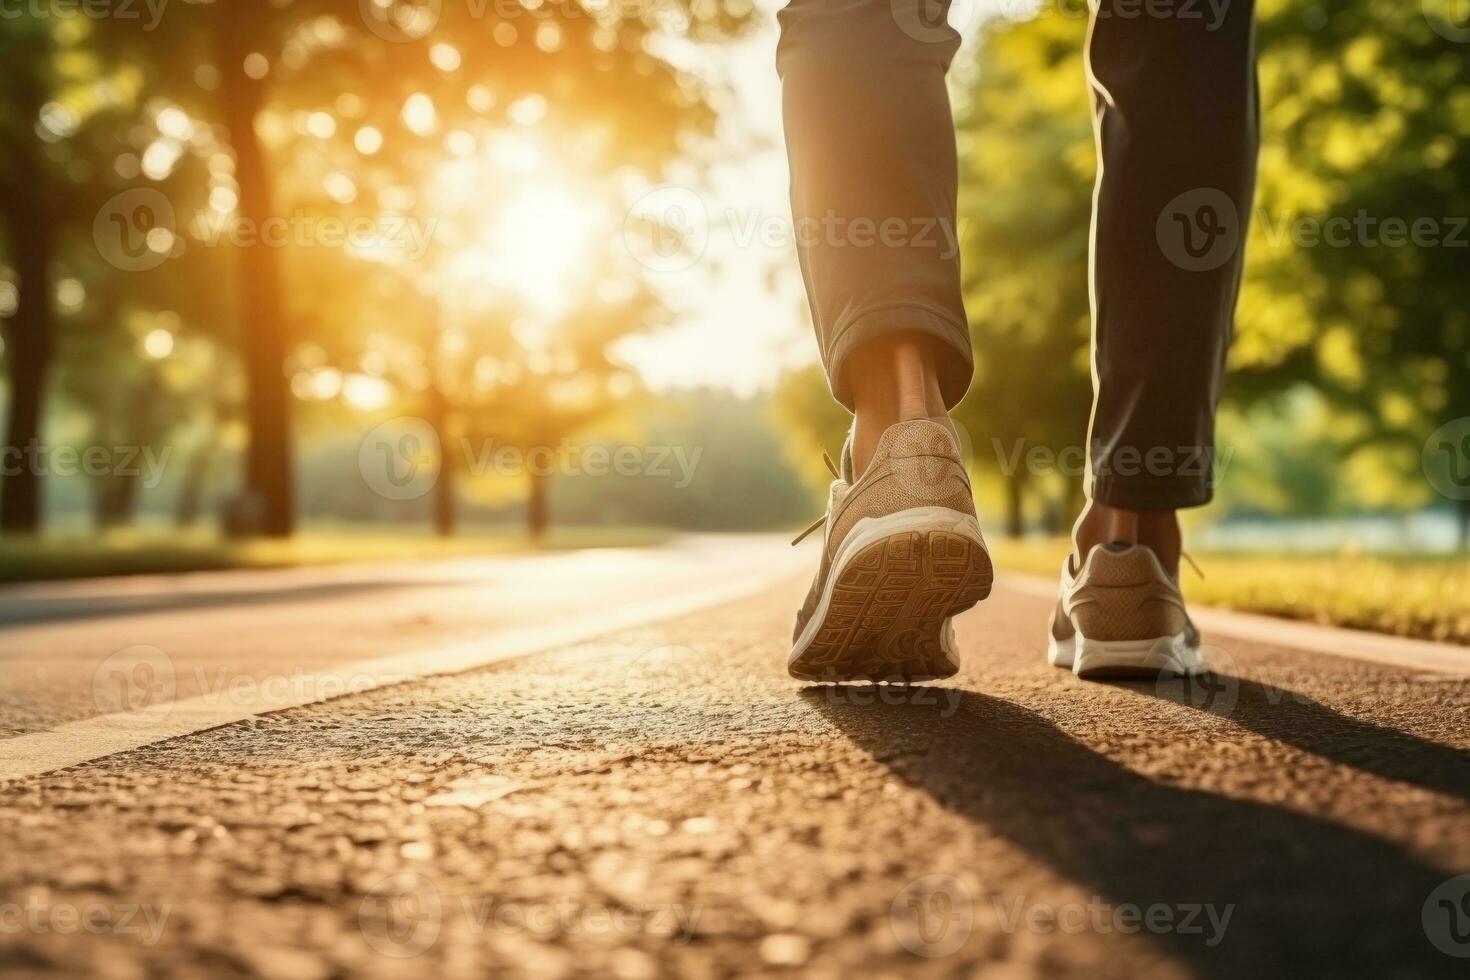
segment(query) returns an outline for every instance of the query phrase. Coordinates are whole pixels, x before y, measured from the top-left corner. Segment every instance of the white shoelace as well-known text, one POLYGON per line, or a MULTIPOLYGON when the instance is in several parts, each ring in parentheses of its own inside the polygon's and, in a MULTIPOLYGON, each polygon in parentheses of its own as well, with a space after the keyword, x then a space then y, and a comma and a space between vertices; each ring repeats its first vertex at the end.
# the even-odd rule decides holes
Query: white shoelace
MULTIPOLYGON (((827 512, 815 521, 792 540, 791 545, 795 546, 827 522, 831 515, 827 512)), ((835 479, 841 480, 841 475, 836 465, 824 450, 822 456, 823 461, 835 479)))

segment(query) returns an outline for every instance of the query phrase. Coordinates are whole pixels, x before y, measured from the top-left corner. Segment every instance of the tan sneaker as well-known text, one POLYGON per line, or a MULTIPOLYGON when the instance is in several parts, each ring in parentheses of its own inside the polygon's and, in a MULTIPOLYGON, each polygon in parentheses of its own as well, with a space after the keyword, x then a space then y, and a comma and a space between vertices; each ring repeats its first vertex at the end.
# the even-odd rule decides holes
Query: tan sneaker
POLYGON ((806 681, 881 680, 919 681, 951 676, 959 669, 950 619, 988 596, 993 580, 993 567, 976 518, 971 488, 955 438, 947 426, 929 419, 897 423, 883 433, 871 462, 861 478, 853 482, 850 446, 844 447, 841 470, 834 469, 827 516, 805 533, 825 524, 822 563, 807 599, 797 616, 788 667, 792 676, 806 681))
POLYGON ((1084 678, 1156 678, 1162 675, 1191 675, 1203 669, 1199 635, 1187 614, 1177 578, 1168 574, 1151 548, 1141 545, 1095 545, 1075 575, 1070 554, 1062 566, 1060 599, 1052 617, 1047 661, 1084 678))

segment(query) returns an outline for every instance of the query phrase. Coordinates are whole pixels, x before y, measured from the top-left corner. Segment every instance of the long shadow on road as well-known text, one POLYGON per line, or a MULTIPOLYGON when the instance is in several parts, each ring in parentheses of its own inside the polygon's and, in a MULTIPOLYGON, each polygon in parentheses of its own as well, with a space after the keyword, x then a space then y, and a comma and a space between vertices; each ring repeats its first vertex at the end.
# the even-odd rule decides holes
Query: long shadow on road
MULTIPOLYGON (((805 701, 903 780, 990 832, 997 833, 1076 884, 1118 906, 1234 906, 1223 940, 1210 947, 1211 929, 1195 934, 1139 932, 1165 945, 1165 951, 1206 977, 1315 976, 1454 976, 1461 964, 1432 947, 1421 925, 1421 910, 1431 891, 1450 876, 1380 838, 1335 823, 1276 807, 1164 784, 1138 774, 1089 748, 1035 712, 1009 702, 974 692, 914 687, 927 695, 895 704, 874 698, 848 699, 820 687, 805 690, 805 701)), ((996 895, 1008 908, 1020 895, 996 895)), ((1210 751, 1204 736, 1199 737, 1198 752, 1210 751)))
MULTIPOLYGON (((1254 681, 1225 676, 1215 682, 1233 686, 1228 720, 1256 733, 1324 759, 1386 779, 1405 782, 1470 802, 1470 752, 1433 742, 1376 723, 1344 715, 1299 692, 1254 681)), ((1129 689, 1211 713, 1221 712, 1196 702, 1182 683, 1175 685, 1133 684, 1129 689)))

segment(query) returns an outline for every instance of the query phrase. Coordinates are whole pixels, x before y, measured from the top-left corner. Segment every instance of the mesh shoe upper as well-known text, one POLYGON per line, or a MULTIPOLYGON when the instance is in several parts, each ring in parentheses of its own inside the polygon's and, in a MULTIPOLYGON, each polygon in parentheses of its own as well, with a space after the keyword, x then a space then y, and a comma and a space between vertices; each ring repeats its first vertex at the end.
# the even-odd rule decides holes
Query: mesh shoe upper
POLYGON ((799 636, 818 606, 832 562, 846 537, 863 518, 886 516, 909 508, 939 506, 975 516, 972 491, 956 439, 945 424, 927 419, 896 423, 882 434, 870 463, 860 479, 852 481, 851 436, 843 449, 839 476, 831 485, 821 566, 795 623, 794 639, 799 636))
POLYGON ((1096 545, 1088 554, 1080 569, 1073 575, 1070 558, 1063 569, 1060 607, 1053 621, 1053 635, 1060 639, 1070 634, 1058 620, 1066 619, 1087 639, 1101 641, 1140 640, 1180 634, 1195 635, 1194 627, 1188 616, 1177 578, 1166 573, 1153 550, 1144 545, 1096 545))

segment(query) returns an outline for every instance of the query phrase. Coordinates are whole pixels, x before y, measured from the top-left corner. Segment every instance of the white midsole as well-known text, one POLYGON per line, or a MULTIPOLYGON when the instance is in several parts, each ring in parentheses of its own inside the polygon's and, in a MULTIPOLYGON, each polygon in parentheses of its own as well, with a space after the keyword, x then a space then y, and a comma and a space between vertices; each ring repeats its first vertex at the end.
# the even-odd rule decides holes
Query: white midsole
MULTIPOLYGON (((945 507, 930 506, 906 509, 886 516, 863 518, 856 522, 843 542, 831 565, 818 606, 804 628, 788 659, 788 666, 796 661, 816 638, 827 613, 835 586, 846 564, 863 549, 876 542, 896 534, 917 531, 944 531, 968 537, 981 548, 985 547, 977 518, 945 507)), ((958 663, 953 644, 953 631, 946 619, 946 627, 941 633, 941 649, 957 668, 958 663)))
POLYGON ((1190 675, 1204 671, 1204 659, 1197 645, 1191 643, 1186 633, 1181 632, 1173 635, 1137 640, 1099 641, 1090 639, 1078 633, 1074 639, 1060 643, 1053 640, 1049 650, 1049 660, 1058 667, 1070 666, 1075 675, 1084 676, 1091 672, 1124 668, 1190 675), (1055 660, 1052 656, 1054 650, 1058 655, 1055 660))
POLYGON ((1076 643, 1075 636, 1059 641, 1054 635, 1049 636, 1047 658, 1050 665, 1065 669, 1072 669, 1074 661, 1076 643))

